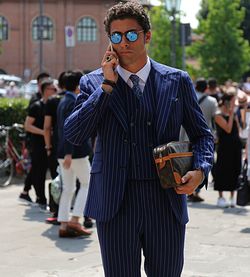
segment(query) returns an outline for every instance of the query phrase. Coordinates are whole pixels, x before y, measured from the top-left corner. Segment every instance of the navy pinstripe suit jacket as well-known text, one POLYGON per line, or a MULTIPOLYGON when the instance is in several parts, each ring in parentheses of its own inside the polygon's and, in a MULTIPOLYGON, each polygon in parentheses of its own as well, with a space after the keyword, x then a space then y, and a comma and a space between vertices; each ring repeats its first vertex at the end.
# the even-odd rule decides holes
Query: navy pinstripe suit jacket
MULTIPOLYGON (((90 74, 83 76, 80 82, 81 93, 78 97, 75 108, 73 112, 66 121, 65 126, 65 134, 67 139, 74 144, 81 144, 94 133, 97 133, 97 142, 91 172, 91 177, 88 197, 85 209, 85 214, 99 221, 107 221, 115 215, 119 208, 122 201, 127 180, 129 156, 128 146, 126 137, 129 126, 124 102, 121 96, 123 91, 119 89, 119 85, 115 87, 111 95, 103 92, 101 85, 103 78, 102 70, 98 69, 90 74)), ((178 140, 181 125, 183 125, 193 145, 194 157, 194 168, 201 168, 207 176, 211 167, 213 159, 213 138, 207 125, 197 102, 196 94, 188 74, 180 70, 168 67, 151 60, 151 69, 150 74, 154 74, 154 86, 151 92, 155 94, 156 103, 155 120, 156 129, 157 145, 171 141, 178 140)), ((184 224, 188 221, 186 199, 186 195, 177 195, 173 189, 169 189, 166 194, 176 216, 179 221, 184 224)))

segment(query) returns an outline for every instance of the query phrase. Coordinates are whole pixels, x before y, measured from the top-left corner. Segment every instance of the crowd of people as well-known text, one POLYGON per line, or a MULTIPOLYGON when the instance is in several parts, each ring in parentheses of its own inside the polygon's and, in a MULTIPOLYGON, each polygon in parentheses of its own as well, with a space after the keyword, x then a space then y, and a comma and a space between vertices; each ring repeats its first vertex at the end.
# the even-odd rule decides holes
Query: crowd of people
MULTIPOLYGON (((241 172, 243 160, 247 159, 248 152, 246 146, 250 121, 250 99, 249 95, 250 91, 246 88, 250 78, 248 78, 245 83, 239 84, 229 80, 222 85, 218 85, 216 79, 212 78, 206 80, 203 78, 198 78, 195 82, 195 86, 198 102, 208 125, 214 136, 215 144, 215 156, 214 165, 212 169, 212 183, 214 190, 218 191, 218 195, 217 206, 222 208, 235 207, 236 203, 235 193, 239 185, 239 176, 241 172), (224 197, 227 190, 230 194, 228 200, 224 197)), ((197 189, 194 193, 188 196, 189 202, 201 202, 205 200, 199 196, 200 189, 197 189)), ((182 140, 188 139, 182 128, 180 138, 182 140)))
MULTIPOLYGON (((58 79, 59 87, 56 86, 54 81, 48 73, 44 72, 38 75, 37 79, 39 90, 30 100, 28 110, 28 114, 24 123, 25 129, 28 133, 28 142, 30 150, 31 162, 31 169, 26 178, 24 187, 19 197, 19 199, 32 203, 33 202, 29 194, 31 187, 34 186, 36 197, 35 203, 43 211, 51 210, 52 217, 46 219, 46 223, 57 224, 60 222, 59 235, 61 237, 89 236, 91 233, 82 226, 79 221, 83 215, 84 204, 86 200, 88 190, 90 165, 88 157, 92 152, 91 142, 88 139, 82 146, 75 146, 69 143, 65 138, 63 132, 64 121, 71 112, 73 108, 76 97, 79 92, 79 82, 82 75, 81 71, 69 71, 61 73, 58 79), (47 200, 45 187, 46 175, 48 168, 52 179, 56 178, 60 171, 63 184, 63 188, 59 206, 55 203, 49 186, 49 200, 47 200), (72 217, 70 217, 70 213, 72 201, 77 188, 77 192, 73 206, 72 217)), ((92 227, 92 219, 85 217, 84 225, 88 227, 92 227)))

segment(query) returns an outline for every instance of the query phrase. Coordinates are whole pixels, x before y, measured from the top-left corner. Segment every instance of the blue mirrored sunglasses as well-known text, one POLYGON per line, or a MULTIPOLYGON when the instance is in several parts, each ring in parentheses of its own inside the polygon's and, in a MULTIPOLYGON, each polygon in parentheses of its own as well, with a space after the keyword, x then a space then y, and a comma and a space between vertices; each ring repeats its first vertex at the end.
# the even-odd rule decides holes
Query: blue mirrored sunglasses
POLYGON ((129 42, 134 42, 138 39, 139 35, 139 33, 144 32, 144 30, 136 31, 130 31, 132 30, 122 33, 120 32, 115 32, 113 33, 109 36, 110 40, 113 44, 117 44, 121 43, 123 34, 129 42))

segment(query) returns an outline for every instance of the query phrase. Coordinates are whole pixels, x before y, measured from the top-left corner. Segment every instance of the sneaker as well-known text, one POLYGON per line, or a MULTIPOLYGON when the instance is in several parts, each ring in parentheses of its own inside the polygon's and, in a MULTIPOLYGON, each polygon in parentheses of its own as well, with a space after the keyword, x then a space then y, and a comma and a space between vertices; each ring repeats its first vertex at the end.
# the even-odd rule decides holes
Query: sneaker
POLYGON ((228 203, 226 202, 225 198, 221 197, 219 198, 218 198, 217 202, 217 206, 221 208, 225 208, 229 207, 228 203))
POLYGON ((60 222, 57 221, 57 217, 50 217, 46 219, 45 222, 49 224, 56 225, 60 225, 60 222))
POLYGON ((234 208, 236 204, 236 202, 234 198, 230 198, 229 201, 229 206, 232 208, 234 208))
POLYGON ((33 202, 29 195, 30 194, 20 193, 19 198, 20 201, 25 202, 29 204, 32 204, 33 202))
POLYGON ((93 222, 91 218, 85 216, 84 219, 83 226, 86 228, 92 228, 93 226, 93 222))
POLYGON ((45 212, 45 213, 49 212, 49 210, 47 206, 47 204, 39 204, 39 208, 40 212, 45 212))

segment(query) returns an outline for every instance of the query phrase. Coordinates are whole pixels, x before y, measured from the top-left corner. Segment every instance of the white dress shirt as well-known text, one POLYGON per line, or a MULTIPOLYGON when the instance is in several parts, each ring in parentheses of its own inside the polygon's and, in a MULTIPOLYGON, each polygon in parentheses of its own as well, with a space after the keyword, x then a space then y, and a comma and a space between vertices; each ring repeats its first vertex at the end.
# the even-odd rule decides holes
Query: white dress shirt
POLYGON ((142 91, 143 91, 148 77, 151 69, 151 65, 149 57, 147 57, 147 62, 144 67, 137 72, 135 73, 130 72, 125 69, 119 65, 117 67, 117 69, 116 69, 118 73, 127 84, 132 88, 133 86, 133 84, 131 80, 129 79, 130 75, 136 75, 140 78, 139 83, 139 85, 142 91))

